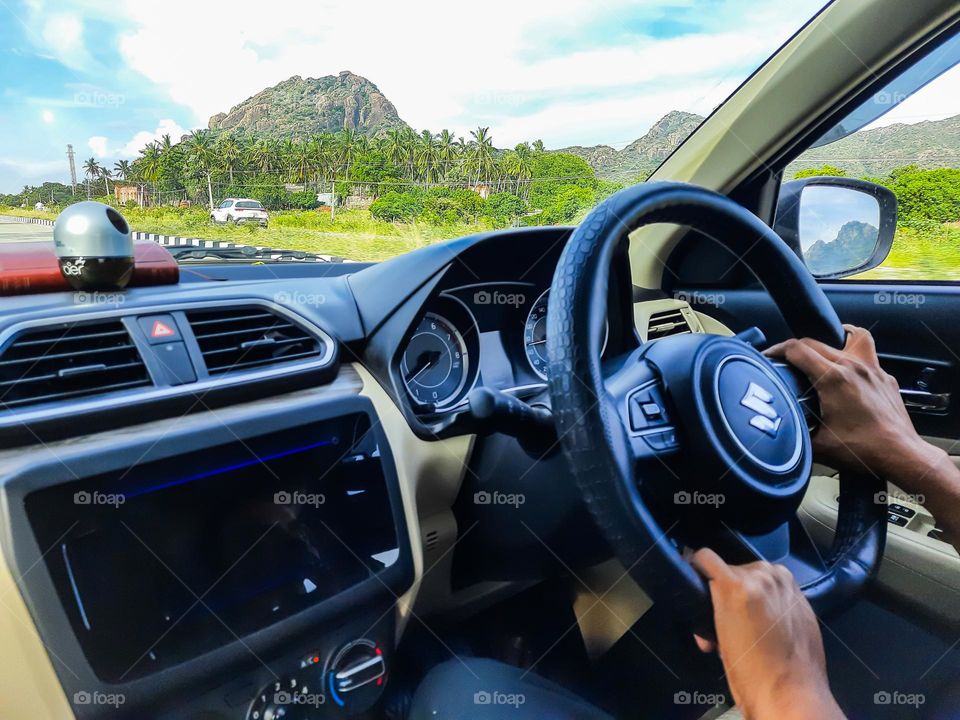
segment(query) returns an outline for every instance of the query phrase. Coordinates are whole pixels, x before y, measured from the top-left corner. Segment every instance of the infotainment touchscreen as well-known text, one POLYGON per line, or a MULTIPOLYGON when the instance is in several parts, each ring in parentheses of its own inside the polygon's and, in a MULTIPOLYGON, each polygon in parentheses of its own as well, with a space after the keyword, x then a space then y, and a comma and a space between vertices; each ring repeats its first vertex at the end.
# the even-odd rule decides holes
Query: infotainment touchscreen
POLYGON ((85 654, 101 679, 116 682, 131 680, 218 647, 305 609, 363 581, 397 561, 398 540, 379 451, 365 414, 355 414, 288 431, 185 455, 34 492, 26 498, 26 509, 55 585, 85 654))

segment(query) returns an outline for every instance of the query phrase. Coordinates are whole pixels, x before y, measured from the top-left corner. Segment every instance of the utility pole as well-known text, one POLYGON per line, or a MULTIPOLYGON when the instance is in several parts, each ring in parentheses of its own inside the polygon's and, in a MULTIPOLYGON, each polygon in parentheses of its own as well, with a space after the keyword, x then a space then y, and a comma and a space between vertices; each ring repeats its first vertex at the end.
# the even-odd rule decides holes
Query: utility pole
POLYGON ((69 163, 72 191, 75 196, 76 193, 76 188, 77 182, 75 164, 75 156, 72 144, 67 144, 67 154, 69 163))

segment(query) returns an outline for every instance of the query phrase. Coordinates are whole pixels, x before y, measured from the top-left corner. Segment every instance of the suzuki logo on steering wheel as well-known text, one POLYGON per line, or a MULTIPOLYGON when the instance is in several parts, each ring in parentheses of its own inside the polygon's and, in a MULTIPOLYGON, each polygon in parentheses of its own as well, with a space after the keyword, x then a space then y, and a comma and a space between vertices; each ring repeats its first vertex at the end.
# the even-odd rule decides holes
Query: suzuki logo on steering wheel
POLYGON ((750 419, 749 424, 753 427, 773 437, 777 435, 782 419, 777 413, 772 405, 773 395, 764 388, 754 382, 750 382, 745 395, 740 401, 741 405, 757 413, 750 419))

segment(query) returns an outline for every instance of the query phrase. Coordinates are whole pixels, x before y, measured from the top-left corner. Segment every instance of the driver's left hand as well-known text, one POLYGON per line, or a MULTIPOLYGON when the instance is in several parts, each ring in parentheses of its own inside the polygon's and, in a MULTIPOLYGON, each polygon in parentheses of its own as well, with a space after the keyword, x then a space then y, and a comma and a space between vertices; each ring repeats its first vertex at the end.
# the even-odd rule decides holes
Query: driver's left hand
POLYGON ((833 720, 845 717, 832 696, 827 678, 823 645, 817 618, 789 570, 781 565, 759 562, 738 566, 730 566, 712 550, 704 548, 692 555, 691 564, 708 580, 713 605, 717 645, 695 635, 699 647, 706 652, 718 650, 735 703, 747 720, 789 720, 793 718, 833 720))

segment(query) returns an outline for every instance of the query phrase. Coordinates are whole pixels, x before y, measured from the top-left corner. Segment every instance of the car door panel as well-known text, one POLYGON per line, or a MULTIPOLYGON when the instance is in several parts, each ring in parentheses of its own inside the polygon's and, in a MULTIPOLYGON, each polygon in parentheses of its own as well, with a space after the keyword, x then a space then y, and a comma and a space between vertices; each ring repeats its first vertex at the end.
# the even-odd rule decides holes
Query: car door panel
MULTIPOLYGON (((960 467, 960 292, 960 287, 938 285, 869 284, 849 281, 821 284, 843 322, 868 328, 874 336, 883 367, 897 378, 902 390, 912 391, 913 407, 907 407, 919 432, 932 442, 946 450, 960 467), (927 394, 938 396, 945 407, 922 406, 927 394)), ((889 524, 887 546, 877 582, 878 591, 939 621, 955 625, 960 617, 960 557, 951 545, 931 534, 936 520, 923 507, 923 498, 906 496, 900 489, 889 485, 887 502, 892 502, 912 513, 903 526, 889 524)), ((697 310, 736 332, 757 325, 771 343, 787 338, 789 332, 776 307, 763 290, 706 291, 684 291, 683 295, 697 310), (696 304, 698 298, 710 301, 696 304)), ((813 539, 824 548, 829 547, 836 521, 839 486, 835 471, 818 466, 798 515, 813 539)))
MULTIPOLYGON (((820 284, 843 322, 868 328, 874 336, 883 367, 898 380, 902 389, 915 392, 910 398, 921 403, 925 393, 944 396, 945 409, 909 408, 917 429, 922 435, 953 440, 960 439, 960 314, 960 286, 944 285, 873 284, 847 281, 820 284)), ((755 326, 760 328, 771 343, 782 340, 789 336, 787 327, 769 296, 761 289, 711 291, 707 293, 702 290, 686 290, 681 296, 689 299, 696 310, 714 318, 736 332, 755 326), (696 303, 697 297, 709 299, 707 303, 696 303)))

